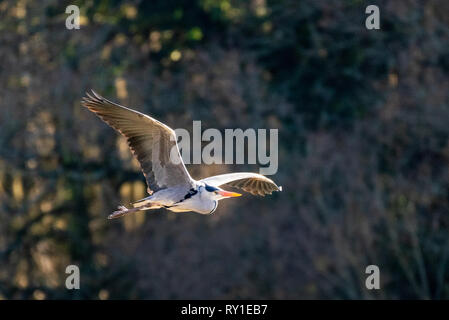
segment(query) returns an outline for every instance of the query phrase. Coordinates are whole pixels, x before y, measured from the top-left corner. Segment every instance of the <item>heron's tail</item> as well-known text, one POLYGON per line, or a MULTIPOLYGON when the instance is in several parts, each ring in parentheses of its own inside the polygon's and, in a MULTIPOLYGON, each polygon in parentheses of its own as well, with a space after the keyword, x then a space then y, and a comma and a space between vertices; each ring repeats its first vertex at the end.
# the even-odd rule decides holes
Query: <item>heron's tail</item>
POLYGON ((150 197, 152 196, 148 197, 135 201, 137 202, 132 203, 132 205, 134 208, 146 206, 151 204, 150 197))

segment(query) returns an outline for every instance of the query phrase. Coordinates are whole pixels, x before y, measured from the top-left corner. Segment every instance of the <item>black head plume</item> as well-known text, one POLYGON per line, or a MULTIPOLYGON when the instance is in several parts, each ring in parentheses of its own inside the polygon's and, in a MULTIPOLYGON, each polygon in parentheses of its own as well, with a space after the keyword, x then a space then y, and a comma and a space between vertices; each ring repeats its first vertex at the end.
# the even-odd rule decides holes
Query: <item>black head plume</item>
POLYGON ((217 188, 206 184, 205 187, 206 191, 211 192, 218 191, 219 189, 217 188))

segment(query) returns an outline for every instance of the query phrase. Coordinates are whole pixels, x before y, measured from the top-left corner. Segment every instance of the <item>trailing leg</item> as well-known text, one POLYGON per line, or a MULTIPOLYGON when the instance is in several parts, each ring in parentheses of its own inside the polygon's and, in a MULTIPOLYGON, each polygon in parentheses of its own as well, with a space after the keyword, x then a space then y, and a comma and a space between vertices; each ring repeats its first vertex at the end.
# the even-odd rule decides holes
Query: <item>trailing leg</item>
POLYGON ((133 208, 129 209, 123 206, 119 206, 118 209, 108 216, 108 219, 113 219, 118 218, 124 215, 135 212, 142 210, 138 206, 137 208, 133 208))
POLYGON ((161 205, 160 205, 153 203, 146 203, 140 206, 136 206, 133 208, 127 208, 124 206, 119 206, 117 211, 115 211, 107 217, 109 218, 107 219, 114 219, 130 213, 134 213, 134 212, 147 210, 152 209, 156 209, 161 208, 161 205))

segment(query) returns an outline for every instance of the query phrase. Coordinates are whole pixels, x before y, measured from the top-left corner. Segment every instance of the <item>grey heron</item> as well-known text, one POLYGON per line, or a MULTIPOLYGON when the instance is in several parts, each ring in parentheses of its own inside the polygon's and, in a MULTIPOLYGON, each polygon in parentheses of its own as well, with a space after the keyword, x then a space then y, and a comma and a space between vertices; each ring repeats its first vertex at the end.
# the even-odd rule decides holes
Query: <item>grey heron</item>
POLYGON ((131 209, 119 205, 118 210, 109 215, 107 219, 113 219, 137 211, 164 208, 174 212, 186 212, 191 211, 203 214, 212 214, 218 206, 218 201, 222 199, 241 196, 239 193, 224 190, 220 187, 225 185, 238 188, 255 195, 265 196, 275 191, 282 191, 282 187, 278 186, 270 179, 260 174, 247 172, 230 173, 213 176, 199 180, 193 179, 187 170, 179 152, 175 131, 159 121, 147 115, 110 101, 104 98, 92 90, 92 94, 87 93, 82 100, 82 104, 99 117, 106 123, 124 136, 133 154, 139 162, 147 183, 147 191, 150 196, 133 203, 131 209))

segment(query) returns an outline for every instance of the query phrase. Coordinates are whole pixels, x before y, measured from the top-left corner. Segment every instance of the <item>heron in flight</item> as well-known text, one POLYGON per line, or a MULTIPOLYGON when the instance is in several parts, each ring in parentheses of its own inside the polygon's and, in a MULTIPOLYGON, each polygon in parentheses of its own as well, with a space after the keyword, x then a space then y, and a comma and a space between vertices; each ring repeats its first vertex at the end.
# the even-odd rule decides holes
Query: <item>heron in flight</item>
POLYGON ((282 191, 282 187, 276 185, 271 179, 256 173, 242 172, 217 175, 198 180, 192 178, 186 168, 179 151, 175 131, 159 121, 149 116, 107 100, 92 90, 92 94, 86 93, 86 97, 82 98, 82 104, 125 137, 132 152, 139 162, 147 183, 149 196, 133 203, 131 209, 119 205, 118 210, 109 215, 107 219, 114 219, 130 213, 145 210, 164 208, 174 212, 187 212, 191 211, 203 214, 211 214, 217 209, 218 201, 222 199, 241 196, 241 194, 224 190, 220 187, 225 185, 238 188, 255 195, 265 196, 275 191, 282 191))

